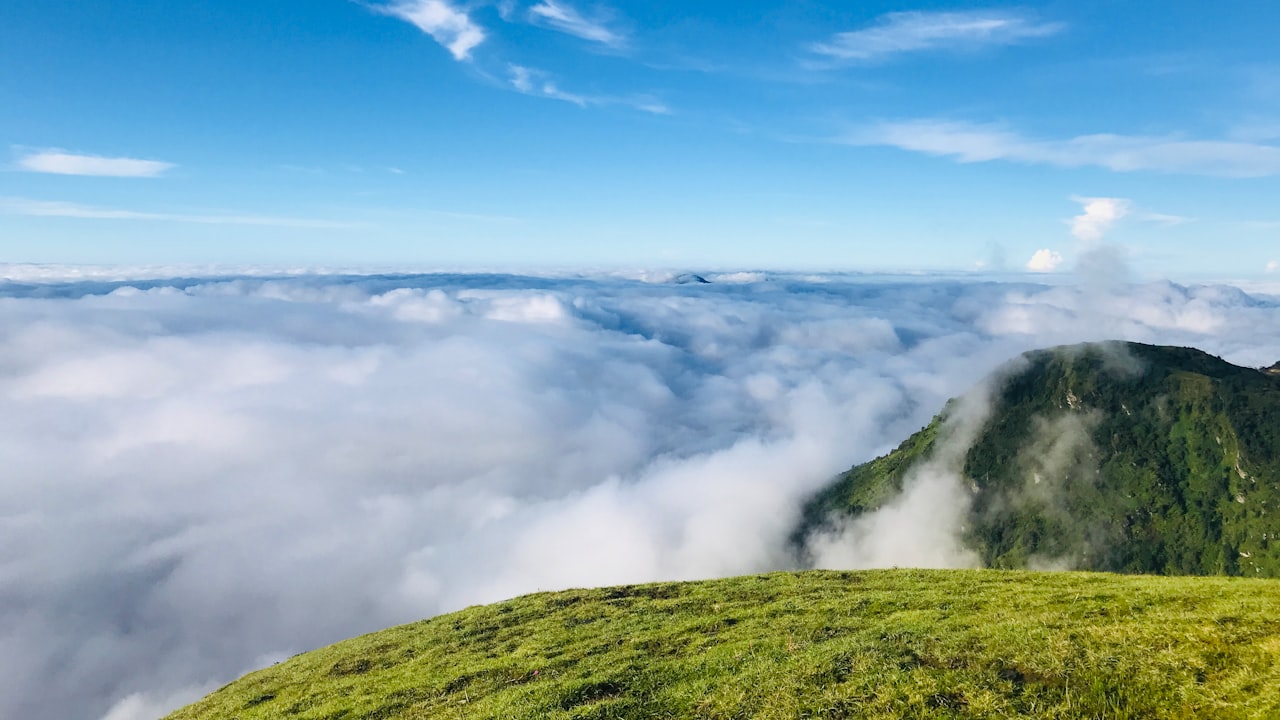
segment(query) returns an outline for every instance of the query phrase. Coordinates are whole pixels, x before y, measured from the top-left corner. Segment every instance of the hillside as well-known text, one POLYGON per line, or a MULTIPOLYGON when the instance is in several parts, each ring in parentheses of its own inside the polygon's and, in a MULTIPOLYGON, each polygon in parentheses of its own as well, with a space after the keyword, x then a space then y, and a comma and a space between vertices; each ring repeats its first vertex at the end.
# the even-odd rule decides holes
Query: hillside
POLYGON ((892 571, 784 573, 701 582, 660 584, 536 594, 355 638, 254 673, 171 715, 168 720, 467 718, 537 719, 746 718, 1280 718, 1280 582, 1233 578, 1161 578, 1079 573, 892 571))
POLYGON ((849 470, 809 504, 798 540, 843 516, 852 517, 874 510, 899 493, 911 471, 949 442, 963 442, 964 447, 949 452, 972 497, 961 539, 990 567, 1018 568, 1039 566, 1137 573, 1280 576, 1280 375, 1236 366, 1194 349, 1107 342, 1032 352, 995 374, 988 413, 977 433, 958 441, 961 403, 953 401, 932 423, 888 455, 849 470))

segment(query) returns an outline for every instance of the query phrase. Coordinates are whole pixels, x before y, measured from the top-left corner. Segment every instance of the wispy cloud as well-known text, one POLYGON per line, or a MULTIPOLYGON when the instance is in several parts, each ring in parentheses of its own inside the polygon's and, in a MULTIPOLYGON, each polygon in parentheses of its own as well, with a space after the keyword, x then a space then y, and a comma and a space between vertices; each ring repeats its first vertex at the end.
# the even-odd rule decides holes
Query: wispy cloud
POLYGON ((20 157, 16 161, 17 166, 25 171, 53 174, 86 176, 147 178, 159 176, 175 166, 171 163, 153 160, 147 160, 123 157, 108 157, 71 153, 58 149, 46 149, 30 152, 20 157))
POLYGON ((1134 217, 1144 221, 1151 222, 1170 227, 1184 224, 1194 222, 1194 218, 1150 211, 1140 210, 1135 213, 1134 217))
POLYGON ((59 201, 50 201, 11 197, 0 197, 0 214, 39 217, 176 222, 215 225, 240 225, 326 229, 358 228, 360 224, 320 219, 243 215, 161 213, 143 212, 124 209, 104 208, 59 201))
POLYGON ((375 11, 410 22, 447 49, 459 61, 469 60, 471 51, 486 39, 485 31, 472 20, 466 11, 457 8, 443 0, 401 0, 390 5, 372 6, 375 11))
POLYGON ((1065 29, 1064 23, 1038 21, 1028 15, 1002 10, 974 10, 958 12, 895 12, 880 16, 873 25, 864 29, 839 33, 827 41, 810 45, 812 52, 839 63, 865 63, 881 61, 902 53, 937 50, 956 50, 999 45, 1011 45, 1027 39, 1049 36, 1065 29))
POLYGON ((563 89, 545 72, 538 69, 512 64, 508 66, 510 87, 523 94, 568 102, 582 107, 618 105, 625 106, 648 113, 665 115, 672 113, 671 109, 659 99, 646 95, 622 96, 587 95, 570 92, 563 89))
POLYGON ((509 68, 511 75, 510 82, 512 87, 520 93, 550 98, 572 103, 584 107, 588 106, 587 99, 583 96, 561 90, 553 81, 546 79, 545 73, 523 66, 511 64, 509 68))
POLYGON ((622 46, 627 42, 625 36, 610 28, 601 20, 587 18, 570 5, 556 0, 545 0, 529 9, 529 17, 534 23, 547 26, 564 33, 614 48, 622 46))
POLYGON ((1280 139, 1280 119, 1270 118, 1250 117, 1234 125, 1229 134, 1232 139, 1243 142, 1262 142, 1280 139))
POLYGON ((425 209, 421 212, 431 215, 459 220, 492 223, 511 223, 524 222, 523 218, 505 215, 498 215, 452 211, 433 209, 425 209))
POLYGON ((1119 172, 1145 171, 1230 177, 1263 177, 1280 173, 1280 147, 1263 144, 1216 140, 1190 140, 1174 136, 1165 137, 1110 134, 1083 135, 1063 140, 1048 140, 1025 137, 1000 125, 967 123, 933 119, 921 119, 884 123, 855 131, 836 140, 845 144, 890 146, 921 153, 951 157, 964 163, 1000 160, 1073 168, 1095 166, 1119 172))

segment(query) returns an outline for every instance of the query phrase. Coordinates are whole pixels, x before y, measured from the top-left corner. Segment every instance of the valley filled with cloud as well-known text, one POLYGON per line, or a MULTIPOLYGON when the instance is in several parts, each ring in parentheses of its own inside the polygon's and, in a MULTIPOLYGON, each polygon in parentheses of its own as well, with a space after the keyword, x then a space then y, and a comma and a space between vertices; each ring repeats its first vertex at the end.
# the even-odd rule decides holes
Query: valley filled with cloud
MULTIPOLYGON (((803 501, 838 472, 889 450, 998 365, 1026 349, 1108 337, 1197 346, 1238 364, 1260 366, 1280 360, 1280 288, 1115 283, 1113 275, 1056 285, 973 277, 742 273, 706 276, 709 285, 666 273, 541 276, 250 274, 216 277, 169 277, 163 272, 80 273, 10 266, 0 292, 3 487, 0 501, 0 717, 153 718, 248 671, 335 640, 474 604, 539 590, 668 579, 694 579, 797 567, 800 562, 788 541, 803 501)), ((867 522, 842 548, 821 547, 815 557, 834 566, 955 565, 973 561, 947 547, 945 479, 895 503, 893 516, 867 522)))

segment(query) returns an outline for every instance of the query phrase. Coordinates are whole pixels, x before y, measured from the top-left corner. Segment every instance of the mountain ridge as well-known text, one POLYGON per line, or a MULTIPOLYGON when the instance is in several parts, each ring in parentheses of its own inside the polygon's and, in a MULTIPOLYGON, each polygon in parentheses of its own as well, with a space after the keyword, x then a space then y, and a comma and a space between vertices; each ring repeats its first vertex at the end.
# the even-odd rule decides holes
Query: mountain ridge
MULTIPOLYGON (((954 471, 968 487, 970 505, 964 521, 961 541, 989 567, 1047 567, 1164 574, 1245 574, 1280 577, 1280 476, 1280 378, 1264 370, 1235 366, 1200 350, 1119 342, 1063 346, 1026 353, 997 371, 976 392, 989 391, 985 416, 961 449, 954 471)), ((886 455, 848 470, 808 503, 794 539, 800 545, 834 520, 855 519, 876 511, 902 492, 909 473, 942 449, 965 419, 959 413, 962 401, 973 402, 973 392, 950 403, 932 422, 886 455)))

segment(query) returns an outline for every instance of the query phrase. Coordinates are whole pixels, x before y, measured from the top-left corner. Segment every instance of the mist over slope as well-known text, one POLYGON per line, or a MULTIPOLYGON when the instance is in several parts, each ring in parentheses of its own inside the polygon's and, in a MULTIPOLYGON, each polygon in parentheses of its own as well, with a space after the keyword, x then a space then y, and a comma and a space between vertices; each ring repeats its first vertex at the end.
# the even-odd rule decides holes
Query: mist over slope
POLYGON ((820 564, 839 563, 842 556, 865 551, 881 513, 899 517, 905 508, 934 518, 939 547, 970 564, 991 567, 1082 569, 1135 573, 1280 576, 1280 380, 1265 370, 1236 366, 1194 349, 1106 341, 1028 352, 992 374, 974 391, 952 403, 924 429, 887 455, 849 470, 808 505, 799 535, 820 564))
MULTIPOLYGON (((678 285, 671 276, 337 275, 130 278, 126 276, 0 284, 0 424, 0 708, 0 716, 126 720, 156 716, 255 667, 332 641, 465 606, 542 589, 721 576, 791 567, 790 536, 805 500, 840 469, 882 454, 927 423, 940 406, 1010 357, 1035 347, 1111 337, 1197 346, 1245 366, 1280 359, 1280 300, 1221 286, 1186 287, 1161 283, 1103 289, 919 277, 744 275, 678 285)), ((871 555, 846 558, 846 566, 957 564, 934 546, 935 517, 905 517, 871 555)))

